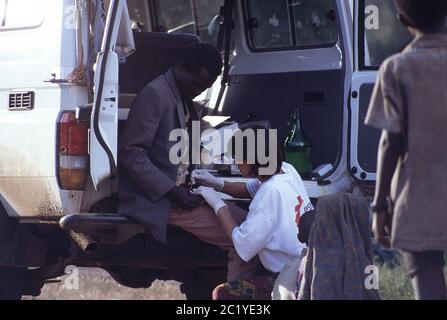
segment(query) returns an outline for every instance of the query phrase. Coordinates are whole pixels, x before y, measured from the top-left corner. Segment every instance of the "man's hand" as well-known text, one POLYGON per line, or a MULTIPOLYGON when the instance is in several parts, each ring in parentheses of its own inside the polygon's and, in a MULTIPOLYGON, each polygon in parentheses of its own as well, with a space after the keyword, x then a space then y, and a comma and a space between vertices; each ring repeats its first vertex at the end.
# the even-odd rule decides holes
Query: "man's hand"
POLYGON ((391 239, 391 230, 392 224, 390 214, 384 211, 385 212, 378 212, 374 214, 373 221, 373 230, 374 236, 377 242, 387 248, 391 247, 390 237, 391 239))
POLYGON ((227 206, 223 200, 220 197, 216 191, 211 188, 207 187, 200 187, 194 191, 194 194, 202 196, 205 200, 215 212, 217 214, 220 209, 227 206))
POLYGON ((187 210, 191 210, 196 208, 200 205, 201 199, 200 197, 191 193, 187 188, 180 186, 176 186, 168 192, 168 195, 169 199, 173 202, 175 206, 179 207, 181 209, 187 210))
POLYGON ((215 177, 207 171, 205 170, 194 170, 191 175, 191 181, 194 186, 197 182, 201 185, 206 187, 210 187, 219 192, 223 190, 224 186, 224 181, 221 179, 215 177))

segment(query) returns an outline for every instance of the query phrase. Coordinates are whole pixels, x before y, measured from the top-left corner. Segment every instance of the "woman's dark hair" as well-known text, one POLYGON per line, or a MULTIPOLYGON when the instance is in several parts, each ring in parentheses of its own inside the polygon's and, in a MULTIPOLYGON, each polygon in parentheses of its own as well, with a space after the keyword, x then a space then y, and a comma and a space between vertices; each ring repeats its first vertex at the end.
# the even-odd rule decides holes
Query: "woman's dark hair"
POLYGON ((431 32, 435 31, 441 27, 446 23, 447 9, 447 0, 395 0, 396 5, 400 14, 410 23, 412 27, 416 28, 424 32, 431 32))
POLYGON ((253 171, 258 177, 261 176, 269 178, 274 175, 280 173, 283 161, 283 149, 277 138, 274 141, 273 145, 270 144, 271 132, 266 127, 259 125, 248 125, 236 133, 230 140, 228 149, 232 158, 236 160, 240 160, 253 166, 253 171), (260 168, 268 168, 272 163, 263 163, 264 161, 258 157, 258 149, 264 147, 264 150, 259 151, 268 158, 275 149, 276 153, 276 157, 272 174, 266 175, 260 174, 260 168), (264 138, 260 141, 258 134, 259 132, 264 138), (249 134, 252 134, 252 140, 248 139, 249 134), (255 163, 248 163, 252 161, 253 159, 255 163))
POLYGON ((189 72, 195 74, 199 72, 201 68, 205 68, 209 73, 212 77, 216 77, 220 75, 222 71, 223 64, 221 55, 218 49, 214 46, 210 44, 202 43, 193 43, 186 46, 183 50, 181 54, 181 58, 182 66, 189 72))

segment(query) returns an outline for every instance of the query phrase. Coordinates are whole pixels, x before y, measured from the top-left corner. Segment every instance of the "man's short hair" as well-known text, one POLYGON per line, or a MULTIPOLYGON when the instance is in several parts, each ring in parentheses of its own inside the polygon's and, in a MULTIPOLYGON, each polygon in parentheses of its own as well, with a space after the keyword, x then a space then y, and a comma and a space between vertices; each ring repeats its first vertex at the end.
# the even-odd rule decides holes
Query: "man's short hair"
POLYGON ((218 49, 214 46, 210 44, 202 43, 194 43, 186 46, 183 50, 181 54, 181 59, 183 67, 189 72, 195 74, 199 72, 201 68, 205 68, 211 76, 216 77, 220 75, 222 71, 223 64, 221 55, 218 49))
POLYGON ((425 32, 432 32, 441 27, 446 23, 447 15, 447 0, 395 0, 399 13, 407 19, 411 26, 425 32))

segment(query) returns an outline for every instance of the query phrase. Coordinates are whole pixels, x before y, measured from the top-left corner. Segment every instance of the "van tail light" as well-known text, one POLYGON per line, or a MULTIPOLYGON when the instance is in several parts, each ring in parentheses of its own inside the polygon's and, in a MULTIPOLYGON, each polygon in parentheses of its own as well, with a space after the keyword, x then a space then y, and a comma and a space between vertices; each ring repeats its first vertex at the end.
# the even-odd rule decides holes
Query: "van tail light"
POLYGON ((58 176, 61 189, 68 190, 84 190, 86 185, 89 168, 88 146, 89 126, 89 122, 81 122, 76 119, 75 112, 63 112, 60 116, 58 123, 58 176))

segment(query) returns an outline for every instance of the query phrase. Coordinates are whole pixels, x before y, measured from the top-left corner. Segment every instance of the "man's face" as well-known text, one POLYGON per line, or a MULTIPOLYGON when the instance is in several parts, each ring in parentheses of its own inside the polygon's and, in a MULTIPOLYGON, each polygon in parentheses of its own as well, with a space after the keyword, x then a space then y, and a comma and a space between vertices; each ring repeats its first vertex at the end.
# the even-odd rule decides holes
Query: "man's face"
POLYGON ((206 68, 201 68, 197 74, 191 73, 185 70, 184 75, 184 94, 188 99, 192 99, 198 96, 203 92, 211 87, 217 78, 210 75, 206 68))

